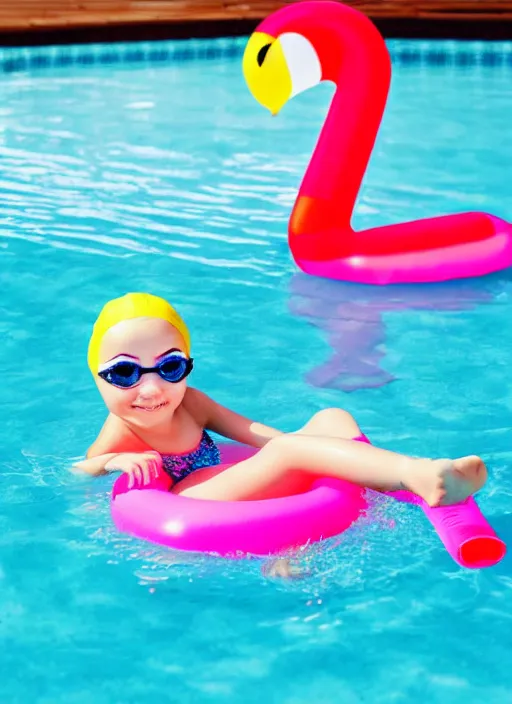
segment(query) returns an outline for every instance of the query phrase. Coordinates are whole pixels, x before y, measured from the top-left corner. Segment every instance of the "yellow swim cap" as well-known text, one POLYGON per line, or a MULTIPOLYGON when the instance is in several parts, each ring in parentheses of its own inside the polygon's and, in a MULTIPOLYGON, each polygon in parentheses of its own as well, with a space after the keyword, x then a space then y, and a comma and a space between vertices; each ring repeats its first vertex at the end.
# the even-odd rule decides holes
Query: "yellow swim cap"
POLYGON ((97 372, 99 367, 99 354, 101 342, 107 331, 120 322, 136 318, 145 317, 161 319, 168 322, 179 331, 185 342, 186 347, 185 352, 190 355, 191 342, 189 330, 178 312, 163 298, 148 293, 129 293, 121 297, 108 301, 101 311, 94 325, 88 348, 88 365, 94 376, 97 372))

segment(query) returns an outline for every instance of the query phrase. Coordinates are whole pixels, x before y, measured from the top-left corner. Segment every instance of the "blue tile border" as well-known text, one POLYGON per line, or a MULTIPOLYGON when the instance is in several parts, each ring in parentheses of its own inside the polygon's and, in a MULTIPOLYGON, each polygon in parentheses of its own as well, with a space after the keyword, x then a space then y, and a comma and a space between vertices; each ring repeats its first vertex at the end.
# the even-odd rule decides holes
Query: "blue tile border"
MULTIPOLYGON (((7 74, 93 66, 126 65, 158 65, 200 60, 228 60, 242 57, 248 37, 227 37, 215 39, 199 39, 117 43, 113 44, 89 44, 35 47, 0 47, 0 73, 7 74)), ((394 66, 497 67, 512 67, 512 42, 498 41, 400 40, 386 40, 394 66)))
POLYGON ((506 41, 463 41, 441 40, 389 40, 387 44, 394 64, 401 66, 420 65, 435 66, 460 67, 512 67, 512 42, 506 41))
POLYGON ((188 61, 228 59, 241 57, 247 41, 246 37, 202 40, 178 40, 143 42, 133 42, 109 44, 89 44, 35 47, 0 47, 0 73, 6 74, 72 67, 120 65, 147 65, 170 64, 188 61))

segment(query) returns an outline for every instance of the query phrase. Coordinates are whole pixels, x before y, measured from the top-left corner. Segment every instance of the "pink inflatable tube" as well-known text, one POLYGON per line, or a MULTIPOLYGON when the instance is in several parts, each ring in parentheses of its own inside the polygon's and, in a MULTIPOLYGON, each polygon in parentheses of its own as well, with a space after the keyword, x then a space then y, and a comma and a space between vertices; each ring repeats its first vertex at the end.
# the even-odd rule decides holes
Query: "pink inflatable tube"
MULTIPOLYGON (((170 480, 165 477, 142 489, 127 489, 127 475, 120 475, 114 484, 111 507, 114 522, 119 530, 149 541, 184 551, 213 553, 224 556, 252 555, 265 556, 334 536, 348 529, 367 507, 364 490, 348 482, 336 480, 320 480, 305 494, 263 501, 223 502, 192 499, 177 496, 169 492, 170 480)), ((507 548, 485 519, 473 498, 455 506, 431 508, 416 496, 407 492, 396 492, 388 494, 398 500, 421 506, 452 558, 460 565, 467 568, 480 568, 494 565, 504 557, 507 548)), ((236 463, 254 454, 254 449, 232 444, 220 445, 222 460, 227 465, 236 463)))
MULTIPOLYGON (((246 554, 261 556, 278 553, 284 550, 337 535, 347 529, 367 506, 363 490, 351 483, 335 480, 320 480, 306 493, 284 498, 261 501, 225 502, 191 499, 174 495, 168 491, 169 481, 165 478, 143 489, 127 490, 127 475, 121 475, 114 484, 111 508, 113 519, 118 529, 144 539, 180 550, 214 553, 224 556, 246 554)), ((228 444, 220 445, 223 463, 229 465, 255 454, 255 449, 228 444)))
POLYGON ((479 568, 488 567, 498 563, 506 555, 506 545, 496 534, 481 512, 475 500, 471 497, 461 504, 446 507, 432 508, 422 500, 408 492, 396 492, 391 495, 397 499, 420 506, 433 526, 451 557, 460 565, 467 568, 479 568))

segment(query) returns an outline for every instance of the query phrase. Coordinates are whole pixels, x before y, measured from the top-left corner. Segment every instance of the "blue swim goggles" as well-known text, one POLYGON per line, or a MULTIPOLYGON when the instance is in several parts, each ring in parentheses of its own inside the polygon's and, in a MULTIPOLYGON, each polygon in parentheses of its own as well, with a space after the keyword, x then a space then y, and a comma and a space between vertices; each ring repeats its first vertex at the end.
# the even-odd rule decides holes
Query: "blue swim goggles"
POLYGON ((178 383, 187 377, 193 369, 193 359, 175 353, 167 356, 154 367, 143 367, 138 363, 126 360, 121 360, 106 368, 98 371, 98 375, 107 382, 114 386, 125 389, 130 388, 138 384, 143 374, 152 373, 156 373, 164 380, 171 383, 178 383))

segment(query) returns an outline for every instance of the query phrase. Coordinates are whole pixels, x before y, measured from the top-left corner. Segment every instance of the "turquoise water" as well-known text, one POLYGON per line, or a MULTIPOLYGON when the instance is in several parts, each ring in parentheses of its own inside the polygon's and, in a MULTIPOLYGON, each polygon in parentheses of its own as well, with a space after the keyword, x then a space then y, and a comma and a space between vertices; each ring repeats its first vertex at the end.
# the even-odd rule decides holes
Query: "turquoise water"
MULTIPOLYGON (((510 557, 488 571, 464 571, 453 563, 420 513, 382 498, 373 502, 372 517, 326 547, 321 545, 294 558, 304 578, 290 581, 267 578, 260 562, 186 558, 115 533, 109 514, 110 479, 83 481, 67 472, 72 461, 83 454, 103 422, 104 410, 86 367, 85 354, 91 324, 104 301, 130 290, 149 290, 172 299, 191 324, 196 361, 195 384, 229 407, 289 431, 325 406, 341 406, 352 412, 373 441, 402 452, 445 455, 479 452, 489 464, 491 479, 478 501, 498 533, 512 544, 512 397, 510 390, 512 287, 510 271, 479 280, 421 287, 373 288, 308 278, 295 270, 286 242, 286 221, 332 92, 326 85, 293 100, 278 119, 270 119, 250 98, 241 79, 239 59, 163 67, 87 68, 1 77, 0 113, 1 399, 4 444, 0 489, 0 701, 9 704, 151 704, 155 702, 321 704, 388 704, 415 700, 454 704, 499 703, 511 696, 512 567, 510 557)), ((512 220, 510 189, 512 73, 509 69, 408 67, 396 69, 388 109, 357 208, 355 224, 362 227, 475 208, 512 220)))

